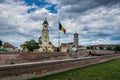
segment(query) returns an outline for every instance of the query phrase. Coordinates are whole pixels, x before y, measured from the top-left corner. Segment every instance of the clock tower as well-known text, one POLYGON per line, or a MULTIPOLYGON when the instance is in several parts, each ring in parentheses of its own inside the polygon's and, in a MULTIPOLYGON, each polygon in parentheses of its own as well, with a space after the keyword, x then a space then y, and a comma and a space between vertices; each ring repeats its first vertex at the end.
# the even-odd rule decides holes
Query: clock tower
POLYGON ((45 19, 42 25, 43 25, 42 36, 42 43, 47 45, 48 43, 49 45, 49 34, 48 25, 49 25, 46 19, 45 19))
POLYGON ((46 19, 45 19, 42 25, 43 25, 42 34, 43 35, 39 37, 39 42, 38 40, 39 45, 40 49, 39 47, 39 52, 53 52, 54 51, 52 43, 49 41, 49 34, 48 25, 49 25, 46 19))

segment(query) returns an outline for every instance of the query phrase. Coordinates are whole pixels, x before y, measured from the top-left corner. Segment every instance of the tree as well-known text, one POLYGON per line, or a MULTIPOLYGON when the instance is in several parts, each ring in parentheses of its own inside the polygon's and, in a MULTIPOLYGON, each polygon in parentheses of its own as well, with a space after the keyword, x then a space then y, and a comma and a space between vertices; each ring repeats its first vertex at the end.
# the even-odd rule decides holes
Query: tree
POLYGON ((2 45, 2 41, 0 39, 0 48, 2 45))
POLYGON ((27 41, 25 42, 25 46, 29 51, 33 51, 34 49, 38 49, 39 47, 38 43, 34 40, 33 39, 29 41, 27 41))
POLYGON ((101 46, 99 47, 101 51, 102 50, 105 49, 101 46))
POLYGON ((105 49, 107 50, 111 50, 113 49, 109 46, 105 49))
POLYGON ((60 47, 58 47, 57 50, 57 52, 60 52, 60 47))
POLYGON ((88 46, 85 48, 89 49, 93 49, 93 47, 92 46, 88 46))
POLYGON ((90 49, 90 46, 85 47, 88 49, 90 49))
POLYGON ((120 51, 120 46, 115 46, 114 50, 116 51, 120 51))

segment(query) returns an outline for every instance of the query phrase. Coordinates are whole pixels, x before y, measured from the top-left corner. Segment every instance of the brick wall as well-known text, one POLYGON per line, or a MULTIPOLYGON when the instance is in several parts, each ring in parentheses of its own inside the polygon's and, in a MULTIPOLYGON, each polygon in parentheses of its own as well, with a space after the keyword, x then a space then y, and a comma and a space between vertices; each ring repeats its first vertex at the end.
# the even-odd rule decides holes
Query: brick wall
POLYGON ((18 63, 34 62, 38 61, 49 60, 55 60, 58 59, 56 60, 72 57, 70 56, 71 54, 73 58, 75 56, 79 57, 88 56, 89 52, 97 54, 115 54, 113 53, 119 54, 120 52, 120 51, 115 51, 101 50, 81 50, 83 51, 73 52, 67 53, 61 52, 47 53, 34 53, 36 52, 32 53, 0 53, 0 65, 5 64, 10 64, 11 62, 18 63))
POLYGON ((38 62, 23 64, 17 64, 6 66, 0 66, 0 76, 1 80, 3 79, 4 80, 4 79, 19 80, 25 79, 33 77, 44 76, 46 75, 55 73, 67 70, 76 68, 81 67, 87 66, 90 65, 95 64, 106 61, 117 58, 120 58, 120 54, 112 54, 114 55, 110 55, 95 57, 90 57, 82 59, 78 58, 79 59, 60 60, 45 62, 38 62))
POLYGON ((64 58, 68 55, 67 54, 62 52, 56 53, 37 53, 33 52, 35 53, 1 53, 0 56, 0 65, 5 64, 10 64, 11 62, 18 63, 32 62, 39 61, 48 60, 55 59, 59 59, 64 58))

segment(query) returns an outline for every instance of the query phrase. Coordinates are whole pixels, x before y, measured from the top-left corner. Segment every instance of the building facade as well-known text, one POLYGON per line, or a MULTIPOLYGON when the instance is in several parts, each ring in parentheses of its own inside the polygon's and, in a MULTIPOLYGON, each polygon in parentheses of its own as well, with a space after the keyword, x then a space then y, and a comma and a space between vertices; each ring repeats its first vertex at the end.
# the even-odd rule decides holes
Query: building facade
POLYGON ((16 52, 17 50, 18 49, 11 44, 9 43, 4 43, 2 47, 2 48, 7 50, 9 52, 16 52))
POLYGON ((25 44, 21 44, 19 49, 20 51, 18 52, 28 52, 28 50, 25 46, 25 44))
POLYGON ((68 43, 61 43, 60 49, 61 47, 61 52, 66 52, 77 51, 77 50, 79 46, 79 39, 78 35, 80 34, 76 33, 74 35, 74 42, 68 43))
POLYGON ((42 36, 39 37, 39 41, 38 42, 40 48, 37 50, 40 52, 54 52, 54 48, 52 44, 49 40, 49 32, 48 27, 49 25, 46 19, 45 19, 43 23, 42 36))

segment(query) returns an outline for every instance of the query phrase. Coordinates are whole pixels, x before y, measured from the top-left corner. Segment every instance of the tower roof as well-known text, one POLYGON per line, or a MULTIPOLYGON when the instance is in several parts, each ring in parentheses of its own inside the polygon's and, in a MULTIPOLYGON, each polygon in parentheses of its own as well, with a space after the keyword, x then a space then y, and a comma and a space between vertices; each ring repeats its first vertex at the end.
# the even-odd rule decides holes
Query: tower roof
POLYGON ((47 19, 46 21, 46 17, 43 23, 44 24, 48 24, 47 19))
POLYGON ((78 33, 74 33, 74 35, 78 35, 78 33))

